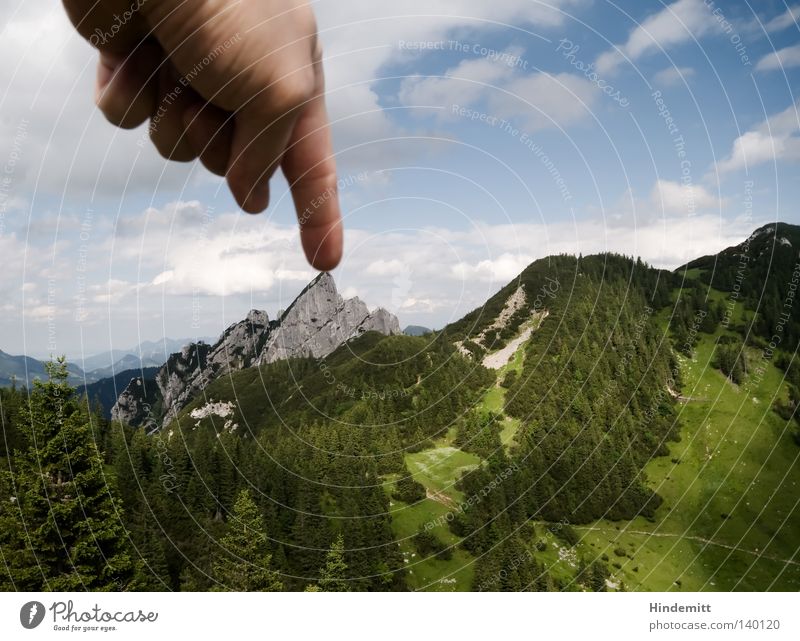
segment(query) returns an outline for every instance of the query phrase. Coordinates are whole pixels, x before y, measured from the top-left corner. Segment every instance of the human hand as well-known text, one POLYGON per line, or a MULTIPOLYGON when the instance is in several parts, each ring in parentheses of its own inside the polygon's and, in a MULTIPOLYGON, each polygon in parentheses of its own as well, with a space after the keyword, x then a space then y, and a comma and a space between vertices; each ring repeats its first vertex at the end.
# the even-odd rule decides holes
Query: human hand
POLYGON ((63 0, 67 13, 80 34, 100 51, 95 102, 110 122, 122 128, 134 128, 150 118, 150 138, 163 157, 183 162, 198 158, 213 173, 224 176, 241 209, 253 214, 263 211, 269 204, 269 180, 279 166, 289 183, 300 226, 302 244, 308 261, 319 270, 334 269, 342 255, 342 226, 337 191, 336 169, 324 99, 324 79, 314 14, 305 0, 63 0))

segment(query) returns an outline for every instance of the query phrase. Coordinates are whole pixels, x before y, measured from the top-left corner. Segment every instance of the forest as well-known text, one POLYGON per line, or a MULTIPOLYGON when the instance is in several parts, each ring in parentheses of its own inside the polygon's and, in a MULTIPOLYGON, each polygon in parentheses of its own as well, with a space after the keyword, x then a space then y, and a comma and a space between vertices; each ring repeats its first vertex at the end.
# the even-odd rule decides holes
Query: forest
MULTIPOLYGON (((709 286, 623 256, 606 254, 595 256, 555 256, 535 262, 480 308, 442 330, 419 337, 363 334, 324 359, 294 359, 242 370, 213 382, 170 425, 154 434, 106 419, 95 400, 79 393, 68 383, 67 365, 62 358, 48 365, 49 378, 28 388, 0 388, 3 469, 0 478, 0 590, 393 591, 408 589, 408 574, 392 521, 392 502, 414 505, 430 499, 429 491, 413 477, 408 458, 445 440, 481 462, 461 472, 455 487, 468 499, 446 525, 458 544, 446 544, 435 531, 420 525, 413 542, 419 555, 448 561, 458 548, 475 558, 473 590, 606 590, 609 565, 600 559, 582 559, 568 586, 531 555, 531 545, 545 545, 541 532, 571 546, 577 539, 574 527, 600 519, 652 518, 663 499, 648 487, 644 466, 655 457, 665 457, 680 436, 674 401, 682 386, 678 357, 691 354, 700 332, 712 333, 725 318, 724 302, 709 295, 709 286), (548 313, 521 348, 520 367, 498 375, 480 364, 481 356, 504 345, 543 308, 548 313), (521 287, 526 301, 499 331, 491 327, 510 295, 521 287), (489 413, 479 402, 496 385, 503 389, 503 407, 489 413), (519 425, 512 445, 500 442, 503 424, 519 425), (222 404, 229 413, 196 412, 222 404), (666 312, 670 331, 661 330, 666 312)), ((748 375, 742 345, 764 342, 757 332, 742 331, 719 341, 714 366, 736 382, 748 375)), ((799 396, 800 371, 783 361, 792 385, 790 400, 778 409, 791 418, 799 396)), ((772 322, 751 314, 750 327, 772 322)))

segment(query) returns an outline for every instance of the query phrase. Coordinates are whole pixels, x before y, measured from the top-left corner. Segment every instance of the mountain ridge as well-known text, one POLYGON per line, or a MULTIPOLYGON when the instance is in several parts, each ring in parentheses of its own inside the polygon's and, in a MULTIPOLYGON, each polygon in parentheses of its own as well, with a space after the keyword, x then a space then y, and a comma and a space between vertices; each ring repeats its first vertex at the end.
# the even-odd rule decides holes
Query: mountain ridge
POLYGON ((134 378, 120 395, 110 414, 116 420, 133 425, 153 420, 152 409, 154 405, 160 407, 160 415, 154 418, 165 426, 174 419, 178 412, 213 381, 227 374, 253 366, 293 358, 324 358, 350 339, 371 330, 388 335, 401 333, 398 319, 381 307, 371 313, 359 298, 344 299, 339 295, 332 275, 324 271, 309 282, 276 321, 270 321, 266 311, 251 310, 245 319, 229 326, 214 344, 190 343, 171 355, 155 376, 154 385, 143 378, 134 378))

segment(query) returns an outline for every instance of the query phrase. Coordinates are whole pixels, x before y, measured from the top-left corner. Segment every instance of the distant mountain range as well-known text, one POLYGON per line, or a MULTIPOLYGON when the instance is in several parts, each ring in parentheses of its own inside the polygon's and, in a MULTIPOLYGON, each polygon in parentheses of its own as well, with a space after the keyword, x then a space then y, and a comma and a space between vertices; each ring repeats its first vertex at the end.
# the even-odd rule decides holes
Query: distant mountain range
POLYGON ((214 341, 215 337, 203 337, 201 338, 181 338, 177 339, 165 338, 155 341, 145 341, 130 349, 108 351, 85 358, 81 364, 84 371, 89 372, 99 378, 107 377, 125 370, 146 367, 159 367, 164 364, 171 354, 180 351, 183 346, 193 342, 209 342, 214 341))
MULTIPOLYGON (((108 351, 81 359, 70 360, 68 368, 71 375, 70 382, 77 386, 96 383, 113 377, 119 381, 131 370, 139 370, 159 367, 165 363, 171 354, 180 351, 183 346, 195 341, 202 342, 216 340, 212 337, 204 337, 199 339, 176 339, 166 338, 156 341, 145 341, 134 348, 108 351)), ((45 361, 22 355, 11 355, 0 350, 0 387, 7 387, 12 385, 29 386, 36 379, 46 377, 45 361)))
MULTIPOLYGON (((16 356, 0 351, 0 386, 8 387, 12 385, 25 386, 37 378, 46 378, 45 362, 26 356, 16 356)), ((68 368, 70 375, 70 382, 76 384, 84 382, 84 372, 74 364, 70 364, 68 368)))
POLYGON ((429 328, 423 326, 415 325, 408 325, 403 331, 404 334, 408 336, 423 336, 434 331, 429 328))

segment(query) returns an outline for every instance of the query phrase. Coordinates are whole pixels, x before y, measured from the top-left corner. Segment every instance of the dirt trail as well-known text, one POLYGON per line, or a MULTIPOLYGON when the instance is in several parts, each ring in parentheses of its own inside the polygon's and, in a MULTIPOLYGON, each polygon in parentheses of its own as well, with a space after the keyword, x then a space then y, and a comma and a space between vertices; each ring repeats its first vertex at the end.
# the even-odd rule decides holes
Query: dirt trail
POLYGON ((651 537, 666 538, 675 538, 702 543, 706 545, 711 545, 749 554, 761 558, 763 558, 777 562, 791 565, 800 566, 800 561, 796 561, 789 559, 784 559, 757 551, 719 542, 701 537, 669 533, 659 533, 637 530, 626 529, 621 531, 591 526, 575 526, 576 529, 581 529, 606 533, 610 532, 618 534, 623 532, 633 534, 651 537))
POLYGON ((432 490, 430 488, 426 488, 426 497, 442 504, 449 508, 456 508, 456 502, 450 497, 438 491, 432 490))

